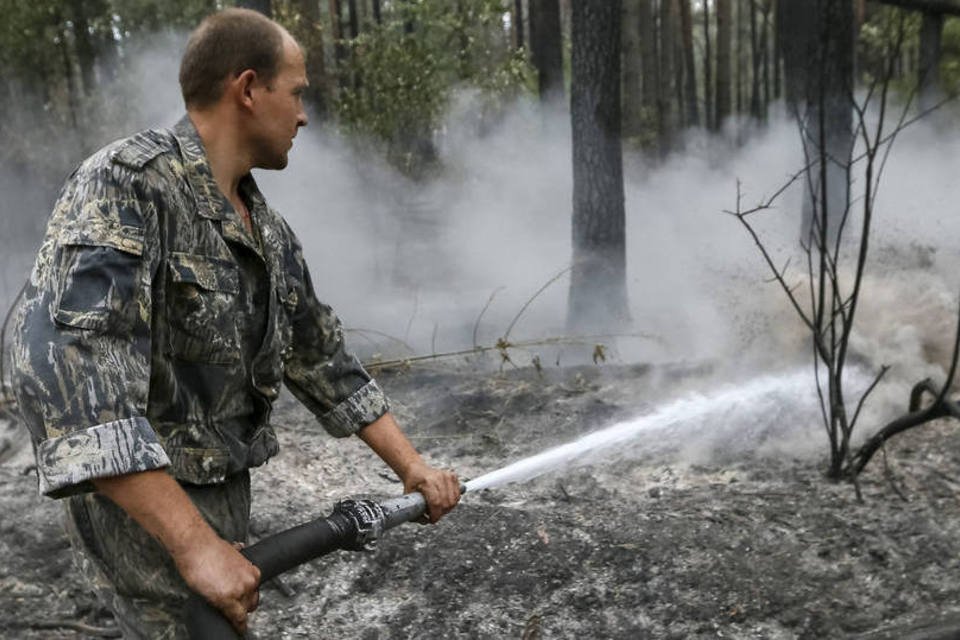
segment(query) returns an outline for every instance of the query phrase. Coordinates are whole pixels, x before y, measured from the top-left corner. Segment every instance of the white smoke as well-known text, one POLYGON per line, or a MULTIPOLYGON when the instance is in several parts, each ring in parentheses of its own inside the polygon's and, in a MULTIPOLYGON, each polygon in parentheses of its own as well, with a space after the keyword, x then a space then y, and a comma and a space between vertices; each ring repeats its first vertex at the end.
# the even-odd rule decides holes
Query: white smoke
MULTIPOLYGON (((533 100, 520 99, 505 108, 501 117, 478 126, 473 93, 459 94, 437 139, 444 172, 426 186, 410 184, 365 147, 342 137, 328 125, 313 124, 298 135, 287 171, 256 173, 267 199, 288 218, 303 242, 318 294, 337 309, 350 329, 354 345, 364 356, 441 352, 471 347, 475 336, 481 345, 492 345, 541 286, 569 266, 572 179, 569 118, 565 113, 544 114, 533 100)), ((739 221, 723 212, 737 207, 738 182, 744 207, 753 206, 779 189, 802 164, 797 130, 785 117, 775 115, 763 130, 755 130, 739 148, 731 140, 691 136, 684 150, 657 167, 628 151, 625 158, 629 296, 635 332, 645 337, 617 340, 614 356, 629 361, 714 361, 738 375, 811 361, 808 336, 739 221)), ((890 363, 900 396, 907 381, 942 372, 952 340, 960 252, 949 238, 958 237, 960 218, 952 211, 959 187, 955 178, 960 136, 918 124, 902 133, 887 165, 877 206, 870 269, 853 346, 860 365, 871 371, 890 363)), ((170 125, 182 114, 176 72, 183 34, 153 37, 124 51, 127 73, 103 88, 117 125, 90 135, 103 143, 144 126, 170 125)), ((796 251, 802 186, 798 183, 777 200, 773 209, 754 218, 778 265, 791 260, 790 279, 802 283, 804 266, 796 251)), ((509 335, 515 341, 563 335, 568 279, 561 277, 530 304, 509 335)), ((524 365, 535 352, 546 362, 570 363, 563 351, 543 346, 517 352, 516 362, 524 365)), ((25 272, 7 247, 2 255, 5 271, 25 272)), ((47 213, 5 208, 4 217, 47 213)), ((22 277, 8 277, 6 295, 22 277)))

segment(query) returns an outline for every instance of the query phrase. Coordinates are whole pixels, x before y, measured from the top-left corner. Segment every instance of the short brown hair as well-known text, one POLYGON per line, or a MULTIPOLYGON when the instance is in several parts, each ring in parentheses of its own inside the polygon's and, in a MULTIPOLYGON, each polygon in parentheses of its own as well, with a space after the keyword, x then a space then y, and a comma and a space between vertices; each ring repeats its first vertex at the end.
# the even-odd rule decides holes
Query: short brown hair
POLYGON ((190 36, 180 67, 179 80, 184 101, 187 107, 207 107, 217 102, 223 94, 225 80, 229 77, 235 77, 248 69, 254 70, 266 83, 272 81, 278 73, 283 54, 283 34, 280 26, 262 14, 248 9, 230 8, 206 17, 190 36))

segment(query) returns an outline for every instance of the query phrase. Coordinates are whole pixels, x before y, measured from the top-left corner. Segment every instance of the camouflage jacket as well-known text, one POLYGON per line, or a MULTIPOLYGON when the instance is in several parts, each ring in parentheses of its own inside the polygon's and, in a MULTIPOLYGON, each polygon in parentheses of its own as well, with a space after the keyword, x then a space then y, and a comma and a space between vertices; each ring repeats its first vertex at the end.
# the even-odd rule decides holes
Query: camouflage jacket
POLYGON ((26 291, 14 318, 14 385, 20 409, 33 435, 41 493, 56 497, 92 490, 90 479, 165 467, 177 480, 198 484, 219 483, 232 473, 263 463, 279 450, 269 419, 271 406, 283 381, 333 436, 349 436, 388 411, 387 399, 356 358, 345 351, 341 323, 331 309, 316 299, 298 241, 284 220, 268 207, 250 176, 240 183, 256 230, 252 236, 216 185, 199 136, 187 117, 172 130, 148 130, 108 146, 84 162, 66 183, 56 205, 26 291))

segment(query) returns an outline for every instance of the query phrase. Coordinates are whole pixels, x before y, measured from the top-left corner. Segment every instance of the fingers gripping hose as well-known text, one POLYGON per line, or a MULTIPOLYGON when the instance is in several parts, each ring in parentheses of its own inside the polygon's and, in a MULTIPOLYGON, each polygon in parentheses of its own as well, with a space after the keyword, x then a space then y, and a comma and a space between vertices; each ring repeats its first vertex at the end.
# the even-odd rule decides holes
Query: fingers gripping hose
MULTIPOLYGON (((422 494, 415 492, 379 503, 368 500, 344 500, 337 504, 330 516, 305 523, 263 539, 240 551, 261 571, 261 583, 308 561, 339 549, 356 550, 372 550, 382 532, 420 517, 426 512, 426 504, 422 494)), ((201 596, 195 594, 188 601, 184 609, 185 621, 190 638, 194 640, 239 640, 239 636, 229 622, 201 596)))

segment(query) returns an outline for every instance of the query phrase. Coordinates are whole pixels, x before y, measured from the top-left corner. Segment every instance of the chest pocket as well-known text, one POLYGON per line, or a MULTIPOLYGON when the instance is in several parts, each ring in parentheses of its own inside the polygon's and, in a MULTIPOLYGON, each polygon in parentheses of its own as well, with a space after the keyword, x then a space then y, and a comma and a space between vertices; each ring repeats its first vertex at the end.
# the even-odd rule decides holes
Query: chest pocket
POLYGON ((213 364, 233 364, 240 360, 240 343, 237 323, 238 313, 239 276, 237 265, 229 261, 208 256, 172 252, 168 258, 168 275, 167 306, 169 329, 169 342, 172 355, 180 360, 213 364))

